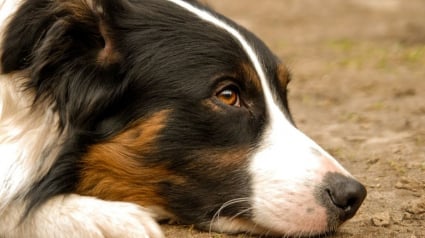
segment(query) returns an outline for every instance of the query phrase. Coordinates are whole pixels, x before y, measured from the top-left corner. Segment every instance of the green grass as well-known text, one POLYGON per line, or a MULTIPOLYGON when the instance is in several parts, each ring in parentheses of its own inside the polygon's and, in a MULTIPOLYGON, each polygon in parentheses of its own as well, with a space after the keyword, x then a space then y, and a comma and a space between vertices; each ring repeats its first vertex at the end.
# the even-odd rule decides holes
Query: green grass
POLYGON ((336 67, 340 67, 352 69, 358 69, 369 68, 383 70, 393 70, 401 66, 408 67, 423 67, 425 64, 425 45, 406 45, 395 42, 383 42, 365 41, 345 39, 336 39, 325 43, 328 49, 336 55, 334 64, 336 67))

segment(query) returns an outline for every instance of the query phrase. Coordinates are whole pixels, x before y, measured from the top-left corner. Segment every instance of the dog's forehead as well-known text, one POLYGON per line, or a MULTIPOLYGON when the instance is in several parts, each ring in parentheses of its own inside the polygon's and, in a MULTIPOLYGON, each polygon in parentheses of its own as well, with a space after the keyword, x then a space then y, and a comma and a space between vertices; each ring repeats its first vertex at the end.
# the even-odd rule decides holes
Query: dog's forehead
POLYGON ((183 8, 197 16, 206 22, 214 25, 228 33, 230 35, 238 42, 243 49, 247 55, 257 74, 261 81, 262 85, 265 85, 266 76, 262 66, 262 63, 255 50, 243 35, 233 26, 232 26, 222 19, 221 19, 209 11, 197 7, 185 1, 181 0, 166 0, 173 3, 183 8))
POLYGON ((165 0, 178 6, 199 18, 207 24, 214 26, 229 37, 238 44, 239 48, 243 51, 244 55, 247 59, 248 64, 241 64, 242 68, 250 77, 251 82, 254 82, 258 88, 262 88, 262 90, 269 102, 272 102, 274 97, 271 89, 276 87, 281 88, 285 88, 289 80, 289 73, 286 67, 282 64, 280 64, 278 60, 263 42, 250 32, 239 26, 223 16, 194 4, 190 1, 178 0, 165 0))

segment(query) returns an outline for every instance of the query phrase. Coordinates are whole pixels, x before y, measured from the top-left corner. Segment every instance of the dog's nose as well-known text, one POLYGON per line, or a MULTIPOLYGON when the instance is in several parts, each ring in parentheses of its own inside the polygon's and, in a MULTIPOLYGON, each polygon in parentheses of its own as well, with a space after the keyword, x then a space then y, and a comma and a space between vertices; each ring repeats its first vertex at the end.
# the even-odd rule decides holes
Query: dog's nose
POLYGON ((334 206, 338 207, 340 211, 340 217, 341 221, 345 221, 353 217, 365 198, 367 193, 365 188, 362 184, 355 180, 351 178, 336 173, 332 173, 328 179, 328 185, 326 190, 334 206))

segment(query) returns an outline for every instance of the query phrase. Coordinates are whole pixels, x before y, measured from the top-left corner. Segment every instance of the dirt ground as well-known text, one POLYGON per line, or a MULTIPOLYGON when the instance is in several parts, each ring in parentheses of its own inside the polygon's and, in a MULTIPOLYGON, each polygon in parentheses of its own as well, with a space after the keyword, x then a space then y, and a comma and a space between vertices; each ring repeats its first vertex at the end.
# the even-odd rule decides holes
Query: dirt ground
MULTIPOLYGON (((290 85, 290 106, 296 122, 302 130, 329 151, 354 175, 365 184, 368 190, 368 197, 354 218, 344 224, 337 234, 330 236, 335 238, 352 237, 399 237, 414 238, 425 237, 425 0, 383 0, 379 1, 361 0, 263 0, 207 0, 208 4, 256 33, 291 69, 294 77, 290 85)), ((250 237, 246 235, 229 236, 213 233, 202 233, 190 227, 180 227, 163 225, 167 237, 207 238, 250 237)))

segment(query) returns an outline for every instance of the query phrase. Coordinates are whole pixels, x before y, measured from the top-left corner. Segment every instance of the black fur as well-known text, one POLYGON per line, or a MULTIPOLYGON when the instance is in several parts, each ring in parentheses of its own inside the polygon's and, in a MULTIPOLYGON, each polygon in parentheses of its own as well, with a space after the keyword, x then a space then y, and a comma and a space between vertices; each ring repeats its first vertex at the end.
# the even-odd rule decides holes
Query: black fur
MULTIPOLYGON (((159 152, 151 155, 142 163, 165 164, 167 168, 186 178, 185 184, 178 185, 166 180, 160 184, 162 194, 170 204, 170 210, 186 222, 203 222, 209 220, 222 204, 231 199, 250 196, 250 179, 246 168, 231 166, 219 171, 214 166, 211 156, 195 157, 202 151, 226 151, 245 147, 254 148, 261 137, 267 119, 262 92, 247 80, 241 72, 241 64, 250 64, 248 57, 237 41, 224 31, 169 2, 154 0, 124 1, 97 1, 97 7, 92 9, 78 1, 72 1, 79 7, 59 1, 43 0, 31 0, 24 3, 12 20, 5 36, 1 61, 4 73, 22 71, 28 74, 27 89, 35 92, 37 96, 34 103, 47 102, 52 103, 60 116, 60 129, 66 137, 62 150, 48 174, 41 180, 36 182, 28 195, 31 202, 27 211, 34 209, 52 196, 73 192, 79 180, 80 160, 89 146, 103 141, 124 130, 132 123, 156 111, 169 108, 172 112, 158 142, 159 152), (214 111, 203 103, 212 98, 218 85, 226 80, 231 81, 239 87, 244 105, 240 108, 231 107, 212 100, 219 109, 214 111), (98 58, 107 41, 112 42, 113 51, 118 57, 115 62, 99 62, 98 58)), ((276 74, 277 60, 262 42, 242 28, 229 21, 224 20, 239 30, 255 47, 262 59, 273 87, 279 88, 276 74)), ((248 203, 241 203, 224 210, 223 214, 231 216, 248 207, 248 203)), ((286 91, 279 93, 282 108, 287 112, 286 91)))

